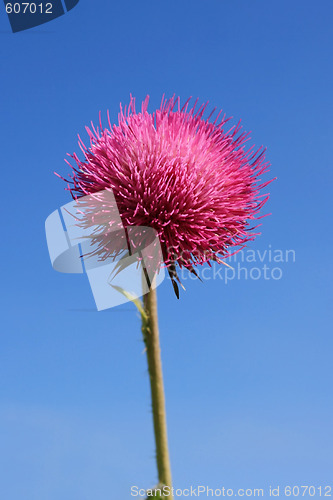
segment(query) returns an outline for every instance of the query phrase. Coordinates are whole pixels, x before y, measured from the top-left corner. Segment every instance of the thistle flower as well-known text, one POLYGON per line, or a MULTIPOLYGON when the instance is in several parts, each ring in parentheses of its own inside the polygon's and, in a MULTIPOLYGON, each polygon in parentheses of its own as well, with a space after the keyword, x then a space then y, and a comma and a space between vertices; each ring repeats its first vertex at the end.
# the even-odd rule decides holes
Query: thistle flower
MULTIPOLYGON (((135 249, 146 248, 143 241, 149 233, 157 233, 162 250, 164 263, 168 270, 178 297, 177 266, 184 267, 196 275, 195 266, 213 262, 223 263, 223 259, 240 249, 256 236, 252 222, 260 218, 259 213, 268 197, 260 192, 270 181, 262 183, 261 177, 268 169, 264 148, 245 147, 250 135, 242 131, 240 123, 226 131, 227 118, 220 113, 211 121, 214 111, 204 119, 207 103, 196 109, 197 102, 190 108, 189 100, 181 107, 179 98, 163 99, 160 108, 152 113, 148 112, 148 97, 143 101, 140 113, 135 111, 135 101, 132 96, 128 108, 120 111, 117 125, 112 125, 108 114, 109 128, 103 128, 100 118, 100 128, 87 129, 91 143, 87 148, 79 137, 79 144, 85 158, 81 161, 76 154, 70 155, 76 164, 72 169, 68 187, 74 199, 78 199, 79 210, 75 211, 83 215, 77 225, 93 230, 88 236, 91 252, 102 260, 114 257, 130 247, 128 234, 134 232, 135 249)), ((171 488, 172 483, 167 434, 164 389, 160 353, 156 289, 150 285, 148 291, 143 293, 142 301, 132 298, 141 315, 142 330, 147 356, 156 447, 156 459, 159 485, 171 488)))
MULTIPOLYGON (((148 112, 148 95, 137 113, 135 109, 135 99, 131 97, 128 109, 120 107, 118 125, 112 125, 108 114, 109 128, 103 128, 100 120, 100 129, 86 128, 90 138, 90 146, 86 148, 79 136, 79 144, 84 156, 82 162, 76 154, 70 155, 76 163, 68 185, 72 195, 76 198, 107 189, 112 189, 124 226, 149 226, 157 231, 161 245, 165 264, 168 269, 177 294, 177 287, 174 281, 177 277, 176 266, 183 267, 196 274, 193 266, 212 261, 222 263, 222 259, 237 251, 256 236, 250 222, 261 217, 257 215, 269 196, 261 194, 261 189, 270 182, 261 183, 260 176, 266 172, 269 165, 265 160, 265 149, 244 148, 250 134, 241 131, 240 123, 226 131, 225 127, 229 119, 219 113, 213 122, 210 121, 215 110, 205 119, 204 115, 208 103, 201 105, 196 111, 197 101, 190 109, 188 100, 182 108, 179 98, 163 99, 160 108, 152 113, 148 112)), ((105 233, 101 246, 107 259, 108 237, 105 233)))

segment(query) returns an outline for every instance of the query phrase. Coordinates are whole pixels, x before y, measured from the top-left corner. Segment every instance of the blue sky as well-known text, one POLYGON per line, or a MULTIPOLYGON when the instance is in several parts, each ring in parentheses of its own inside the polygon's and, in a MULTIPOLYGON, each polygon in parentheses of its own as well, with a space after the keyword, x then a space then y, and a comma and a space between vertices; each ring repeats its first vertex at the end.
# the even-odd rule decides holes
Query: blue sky
POLYGON ((210 487, 263 488, 270 486, 333 484, 332 312, 331 205, 332 183, 332 2, 240 0, 145 2, 81 1, 70 13, 38 28, 12 35, 4 9, 0 11, 2 211, 3 215, 0 359, 0 497, 10 500, 96 500, 130 498, 130 486, 151 487, 156 481, 148 382, 138 315, 131 304, 97 313, 86 276, 57 274, 50 265, 44 234, 44 220, 54 210, 70 200, 62 182, 52 172, 68 173, 64 159, 66 153, 77 151, 77 132, 86 138, 84 127, 109 109, 112 120, 116 120, 120 102, 127 103, 131 92, 139 101, 150 94, 150 110, 159 105, 162 94, 198 97, 223 110, 251 130, 254 143, 266 145, 272 176, 279 178, 270 187, 271 198, 265 209, 273 214, 263 220, 262 235, 251 244, 252 250, 295 250, 295 262, 281 263, 282 279, 208 280, 204 283, 187 280, 180 301, 176 300, 167 280, 158 289, 161 338, 167 402, 170 449, 175 487, 207 483, 210 487))

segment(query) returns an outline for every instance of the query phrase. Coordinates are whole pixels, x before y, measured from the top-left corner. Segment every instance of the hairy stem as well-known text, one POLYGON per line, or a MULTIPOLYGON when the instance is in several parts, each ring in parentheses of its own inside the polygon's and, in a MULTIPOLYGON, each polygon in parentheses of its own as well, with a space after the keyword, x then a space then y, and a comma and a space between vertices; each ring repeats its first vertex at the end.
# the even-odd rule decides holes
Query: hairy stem
MULTIPOLYGON (((156 456, 158 473, 158 477, 160 485, 172 486, 171 472, 168 445, 167 432, 164 389, 160 349, 157 308, 157 298, 155 289, 151 289, 143 298, 145 317, 142 322, 142 332, 146 348, 151 391, 153 419, 156 447, 156 456)), ((167 498, 172 499, 171 495, 167 498)))

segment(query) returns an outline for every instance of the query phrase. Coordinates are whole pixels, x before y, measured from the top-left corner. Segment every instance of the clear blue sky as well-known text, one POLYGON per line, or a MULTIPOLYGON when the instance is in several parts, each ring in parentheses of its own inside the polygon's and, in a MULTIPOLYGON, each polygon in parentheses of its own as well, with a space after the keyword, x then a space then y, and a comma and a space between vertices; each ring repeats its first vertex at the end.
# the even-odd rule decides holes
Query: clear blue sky
POLYGON ((271 198, 265 209, 273 214, 263 220, 262 234, 250 247, 263 253, 265 249, 296 250, 296 262, 281 263, 282 279, 233 280, 226 285, 222 279, 186 283, 187 290, 177 302, 167 281, 158 288, 159 308, 172 466, 175 485, 180 488, 193 484, 235 488, 265 488, 271 485, 319 485, 333 484, 332 253, 332 126, 333 102, 332 27, 333 7, 332 2, 239 0, 145 2, 81 1, 70 13, 38 28, 12 35, 3 6, 0 13, 1 97, 2 274, 0 357, 0 497, 7 500, 101 500, 130 498, 129 485, 152 487, 156 479, 148 381, 137 313, 132 304, 97 313, 86 276, 57 274, 50 265, 44 234, 44 220, 54 210, 70 200, 55 172, 69 172, 63 160, 67 152, 77 151, 77 132, 86 138, 84 127, 109 108, 112 120, 116 120, 120 102, 127 103, 130 92, 140 100, 150 93, 152 109, 159 104, 162 94, 199 97, 242 121, 258 146, 265 144, 275 182, 270 188, 271 198))

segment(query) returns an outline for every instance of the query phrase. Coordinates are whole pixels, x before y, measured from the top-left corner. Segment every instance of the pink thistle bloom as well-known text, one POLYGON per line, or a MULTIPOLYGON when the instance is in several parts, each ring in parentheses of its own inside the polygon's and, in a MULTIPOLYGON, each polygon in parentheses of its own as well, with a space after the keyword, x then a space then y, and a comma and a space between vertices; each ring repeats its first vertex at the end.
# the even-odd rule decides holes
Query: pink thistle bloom
MULTIPOLYGON (((224 116, 218 122, 221 111, 211 123, 212 112, 208 119, 203 118, 207 103, 195 110, 197 101, 191 109, 188 100, 181 109, 179 98, 163 99, 160 108, 152 113, 147 112, 149 99, 148 95, 142 104, 141 112, 135 111, 135 100, 132 96, 127 110, 120 108, 118 125, 111 125, 109 116, 109 128, 103 128, 100 121, 100 129, 87 129, 90 139, 90 145, 87 149, 79 137, 80 147, 85 157, 82 162, 75 153, 71 156, 76 162, 69 185, 72 196, 77 198, 111 188, 124 226, 147 226, 156 229, 162 247, 164 262, 177 289, 173 278, 177 278, 176 265, 186 268, 196 274, 193 266, 212 261, 219 262, 241 248, 256 236, 250 222, 257 218, 260 210, 269 197, 260 192, 270 181, 261 184, 260 176, 266 172, 269 165, 265 160, 265 151, 262 147, 255 152, 254 147, 244 149, 250 134, 240 132, 240 124, 225 132, 225 126, 229 119, 224 116)), ((104 240, 104 258, 108 258, 105 252, 108 242, 104 240)))

